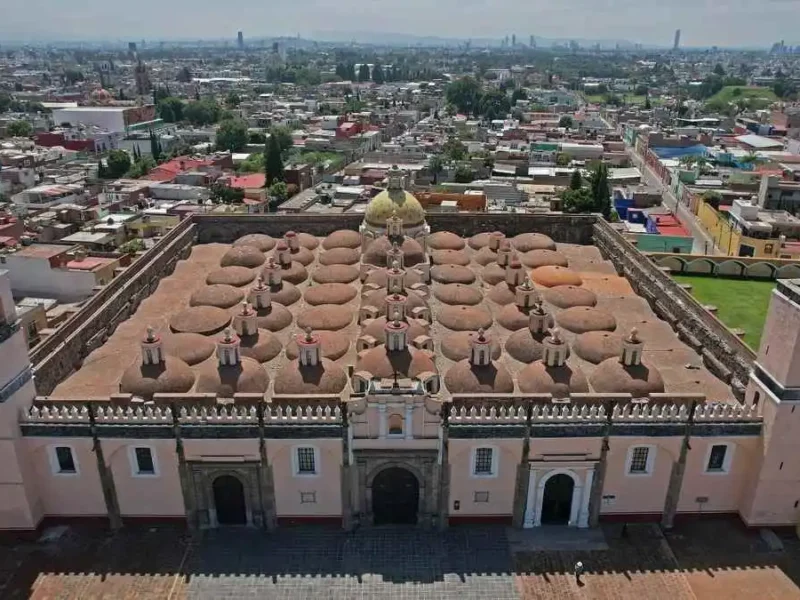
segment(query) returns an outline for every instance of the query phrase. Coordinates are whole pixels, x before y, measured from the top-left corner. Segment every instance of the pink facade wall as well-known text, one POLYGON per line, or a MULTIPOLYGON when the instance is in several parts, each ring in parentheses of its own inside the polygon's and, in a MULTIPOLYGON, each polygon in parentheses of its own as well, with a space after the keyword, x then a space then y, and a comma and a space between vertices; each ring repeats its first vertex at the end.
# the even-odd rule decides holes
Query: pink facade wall
POLYGON ((342 516, 341 478, 342 456, 342 440, 335 439, 293 440, 269 440, 268 449, 273 470, 273 476, 276 483, 275 488, 276 511, 278 518, 342 516), (318 467, 319 474, 315 476, 294 476, 292 462, 292 453, 297 446, 312 446, 318 449, 319 462, 318 467), (300 503, 301 492, 315 492, 316 503, 300 503))
POLYGON ((478 516, 510 516, 513 511, 513 506, 516 471, 522 455, 522 441, 518 439, 502 439, 468 440, 454 439, 449 442, 450 468, 450 502, 449 513, 451 517, 478 516), (492 447, 499 451, 496 477, 473 477, 472 472, 472 452, 476 448, 485 446, 492 447), (489 492, 489 502, 474 503, 474 492, 489 492), (457 500, 460 504, 459 510, 454 510, 454 504, 457 500))
POLYGON ((770 307, 761 338, 762 342, 757 360, 759 364, 784 386, 791 387, 800 386, 800 354, 797 347, 800 342, 800 313, 789 299, 776 291, 772 295, 770 307))

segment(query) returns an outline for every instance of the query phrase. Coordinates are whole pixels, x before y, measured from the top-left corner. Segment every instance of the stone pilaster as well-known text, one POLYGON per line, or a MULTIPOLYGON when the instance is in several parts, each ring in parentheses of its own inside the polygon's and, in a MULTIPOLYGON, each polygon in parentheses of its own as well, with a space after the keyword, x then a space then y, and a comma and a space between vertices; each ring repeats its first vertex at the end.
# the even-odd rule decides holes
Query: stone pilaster
POLYGON ((526 426, 523 441, 522 456, 517 468, 515 484, 515 493, 513 505, 512 524, 514 528, 522 528, 524 523, 527 501, 530 476, 530 443, 533 407, 530 399, 525 399, 526 421, 526 426))
POLYGON ((606 421, 601 446, 599 460, 595 469, 595 473, 592 482, 589 503, 589 519, 588 523, 590 527, 595 527, 599 526, 600 511, 602 504, 602 499, 604 484, 607 468, 607 457, 610 446, 609 442, 613 421, 614 402, 608 402, 606 405, 606 421))
POLYGON ((264 402, 262 398, 259 402, 258 414, 259 430, 259 452, 260 456, 259 475, 259 496, 263 518, 263 526, 269 531, 274 531, 277 526, 277 518, 276 514, 273 471, 268 459, 268 453, 265 435, 264 412, 264 402))
POLYGON ((687 420, 685 424, 684 435, 682 442, 678 460, 673 463, 669 483, 667 490, 661 524, 664 529, 671 529, 674 524, 674 520, 682 488, 683 481, 688 453, 691 448, 690 444, 692 431, 694 423, 694 413, 697 405, 697 401, 693 401, 690 408, 687 420))
POLYGON ((353 507, 353 471, 350 459, 350 432, 348 407, 346 402, 341 402, 340 408, 342 423, 342 466, 340 470, 341 500, 342 498, 342 526, 345 531, 352 531, 355 526, 354 512, 353 507))
POLYGON ((450 403, 446 402, 442 404, 441 419, 441 425, 442 431, 441 448, 439 464, 439 485, 438 510, 438 528, 442 530, 446 529, 449 525, 450 477, 449 450, 449 425, 450 403))
POLYGON ((194 493, 195 494, 191 472, 186 461, 180 426, 178 409, 176 405, 172 403, 171 410, 173 421, 173 433, 176 443, 176 452, 178 459, 178 472, 183 499, 187 523, 187 527, 190 532, 195 532, 198 526, 195 508, 196 505, 194 493))
POLYGON ((112 530, 120 529, 123 525, 121 517, 118 499, 112 471, 108 466, 105 461, 102 445, 97 433, 94 404, 87 403, 93 447, 93 451, 95 454, 98 471, 110 526, 112 530))

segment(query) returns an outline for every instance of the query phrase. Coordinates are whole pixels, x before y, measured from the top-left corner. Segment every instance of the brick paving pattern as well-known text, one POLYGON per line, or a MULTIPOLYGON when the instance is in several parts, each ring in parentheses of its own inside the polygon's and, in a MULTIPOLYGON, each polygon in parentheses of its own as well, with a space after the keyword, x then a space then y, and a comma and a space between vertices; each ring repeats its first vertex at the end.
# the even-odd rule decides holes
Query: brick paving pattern
POLYGON ((257 598, 304 599, 493 599, 590 599, 707 600, 757 598, 762 600, 800 598, 800 542, 792 532, 780 534, 785 550, 771 553, 757 533, 727 521, 707 521, 683 525, 665 536, 653 525, 631 525, 624 539, 617 524, 604 527, 609 550, 579 551, 519 552, 511 557, 504 527, 454 527, 444 533, 418 531, 412 528, 377 528, 350 534, 323 528, 285 528, 271 536, 256 530, 234 529, 210 532, 193 540, 174 527, 128 528, 113 536, 103 530, 74 526, 52 543, 26 542, 0 544, 0 599, 9 600, 32 598, 36 600, 67 599, 160 600, 257 598), (577 584, 571 569, 578 559, 585 564, 582 587, 577 584))

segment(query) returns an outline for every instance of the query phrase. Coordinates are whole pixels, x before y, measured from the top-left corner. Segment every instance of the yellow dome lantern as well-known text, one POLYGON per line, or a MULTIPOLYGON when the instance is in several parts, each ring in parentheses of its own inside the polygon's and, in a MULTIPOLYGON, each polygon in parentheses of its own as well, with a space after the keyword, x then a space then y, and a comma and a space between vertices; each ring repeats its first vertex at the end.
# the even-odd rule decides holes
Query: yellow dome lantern
POLYGON ((367 206, 365 213, 365 222, 374 227, 385 227, 388 219, 394 216, 401 219, 404 227, 421 225, 425 220, 425 211, 417 199, 410 193, 404 190, 403 183, 403 174, 395 164, 388 173, 388 184, 387 189, 381 192, 372 199, 367 206))

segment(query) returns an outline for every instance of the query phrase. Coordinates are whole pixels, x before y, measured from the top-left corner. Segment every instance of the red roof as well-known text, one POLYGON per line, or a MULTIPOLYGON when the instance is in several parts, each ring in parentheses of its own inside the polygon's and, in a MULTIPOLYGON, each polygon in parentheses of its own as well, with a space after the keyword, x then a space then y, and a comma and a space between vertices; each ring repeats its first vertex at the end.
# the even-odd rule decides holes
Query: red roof
POLYGON ((657 220, 656 227, 660 234, 666 235, 690 237, 689 233, 673 215, 657 215, 657 220))
POLYGON ((213 164, 213 161, 204 159, 195 159, 188 157, 177 157, 177 158, 159 165, 149 172, 143 179, 155 181, 168 181, 175 178, 180 173, 194 170, 202 166, 209 166, 213 164))
POLYGON ((265 181, 265 173, 254 173, 238 177, 232 177, 230 181, 230 185, 232 188, 247 189, 260 188, 264 187, 265 181))

